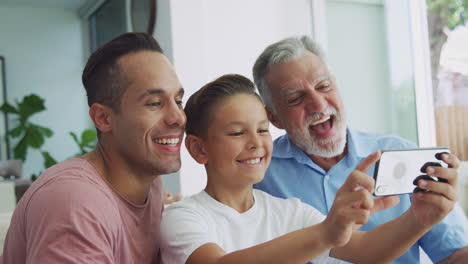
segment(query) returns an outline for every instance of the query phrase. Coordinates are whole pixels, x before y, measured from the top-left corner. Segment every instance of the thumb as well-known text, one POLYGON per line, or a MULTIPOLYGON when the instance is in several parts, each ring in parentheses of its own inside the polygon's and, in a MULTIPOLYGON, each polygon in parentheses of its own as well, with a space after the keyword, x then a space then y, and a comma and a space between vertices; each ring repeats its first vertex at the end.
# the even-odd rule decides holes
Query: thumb
POLYGON ((398 204, 400 200, 398 196, 386 196, 384 197, 380 197, 374 198, 374 206, 371 210, 371 214, 373 214, 377 212, 385 209, 390 208, 398 204))
POLYGON ((364 173, 376 162, 380 159, 380 157, 381 153, 380 150, 376 151, 371 154, 362 161, 361 162, 355 169, 364 173))

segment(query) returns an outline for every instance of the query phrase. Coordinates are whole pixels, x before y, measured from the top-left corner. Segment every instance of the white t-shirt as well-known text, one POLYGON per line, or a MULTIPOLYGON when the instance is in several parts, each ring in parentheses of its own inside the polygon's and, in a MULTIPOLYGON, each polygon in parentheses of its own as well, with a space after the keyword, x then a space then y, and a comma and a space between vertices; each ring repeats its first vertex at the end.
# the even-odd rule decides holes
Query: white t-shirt
MULTIPOLYGON (((295 198, 285 199, 274 197, 262 191, 253 189, 255 203, 249 210, 243 213, 239 213, 234 209, 215 200, 204 191, 171 205, 164 210, 161 226, 161 249, 163 264, 183 264, 195 250, 208 243, 215 243, 228 253, 257 245, 266 242, 290 232, 317 224, 326 218, 319 211, 295 198)), ((330 251, 327 251, 313 260, 314 263, 329 263, 335 259, 328 257, 330 251)))

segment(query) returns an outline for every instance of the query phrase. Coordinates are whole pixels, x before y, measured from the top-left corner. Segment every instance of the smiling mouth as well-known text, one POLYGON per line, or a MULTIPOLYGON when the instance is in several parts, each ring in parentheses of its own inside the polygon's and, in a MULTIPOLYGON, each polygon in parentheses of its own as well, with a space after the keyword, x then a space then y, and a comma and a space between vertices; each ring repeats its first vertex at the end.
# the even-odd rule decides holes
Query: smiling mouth
POLYGON ((310 124, 310 126, 314 126, 320 124, 321 124, 331 119, 333 117, 329 115, 325 115, 321 117, 321 118, 314 121, 310 124))
POLYGON ((152 139, 153 143, 164 145, 171 146, 177 146, 179 144, 180 140, 180 138, 159 138, 157 139, 152 139))
POLYGON ((255 158, 243 160, 238 160, 236 161, 242 164, 255 165, 260 163, 263 159, 263 157, 258 157, 260 158, 255 158))
POLYGON ((333 115, 323 115, 322 117, 310 123, 309 128, 312 131, 316 133, 326 135, 324 134, 329 132, 333 127, 334 122, 335 120, 335 116, 333 115))

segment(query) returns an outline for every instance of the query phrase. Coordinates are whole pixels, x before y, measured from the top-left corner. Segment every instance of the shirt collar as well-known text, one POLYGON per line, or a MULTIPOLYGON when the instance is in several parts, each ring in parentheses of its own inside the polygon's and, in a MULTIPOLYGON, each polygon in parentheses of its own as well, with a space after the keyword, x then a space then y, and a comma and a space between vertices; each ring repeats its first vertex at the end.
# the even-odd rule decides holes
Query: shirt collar
POLYGON ((348 128, 347 131, 347 140, 348 154, 350 154, 357 157, 362 159, 366 157, 373 151, 370 144, 365 144, 365 142, 369 140, 368 139, 363 137, 359 132, 353 130, 348 128))
POLYGON ((275 158, 286 158, 284 159, 291 158, 296 159, 298 162, 303 163, 311 162, 310 158, 298 147, 291 141, 288 135, 289 134, 284 134, 284 135, 277 138, 274 142, 274 147, 272 155, 275 158))

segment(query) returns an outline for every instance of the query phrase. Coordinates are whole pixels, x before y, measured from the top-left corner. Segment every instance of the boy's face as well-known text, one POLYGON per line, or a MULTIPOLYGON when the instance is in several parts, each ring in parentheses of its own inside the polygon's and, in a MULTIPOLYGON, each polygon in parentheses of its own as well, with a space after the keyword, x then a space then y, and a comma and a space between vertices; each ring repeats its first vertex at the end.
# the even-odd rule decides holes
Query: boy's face
POLYGON ((121 99, 120 111, 112 113, 112 129, 113 141, 121 157, 128 163, 127 165, 153 175, 159 175, 174 172, 180 169, 180 145, 182 141, 186 118, 182 108, 182 102, 183 90, 171 65, 163 54, 151 51, 141 51, 123 56, 118 62, 125 77, 128 81, 128 86, 121 99))
POLYGON ((271 159, 272 145, 272 140, 269 131, 269 122, 264 107, 257 97, 252 95, 242 94, 239 94, 229 97, 217 103, 213 108, 206 138, 203 143, 207 158, 206 168, 209 175, 213 175, 209 181, 215 181, 223 185, 244 187, 246 185, 254 184, 262 180, 271 159))

